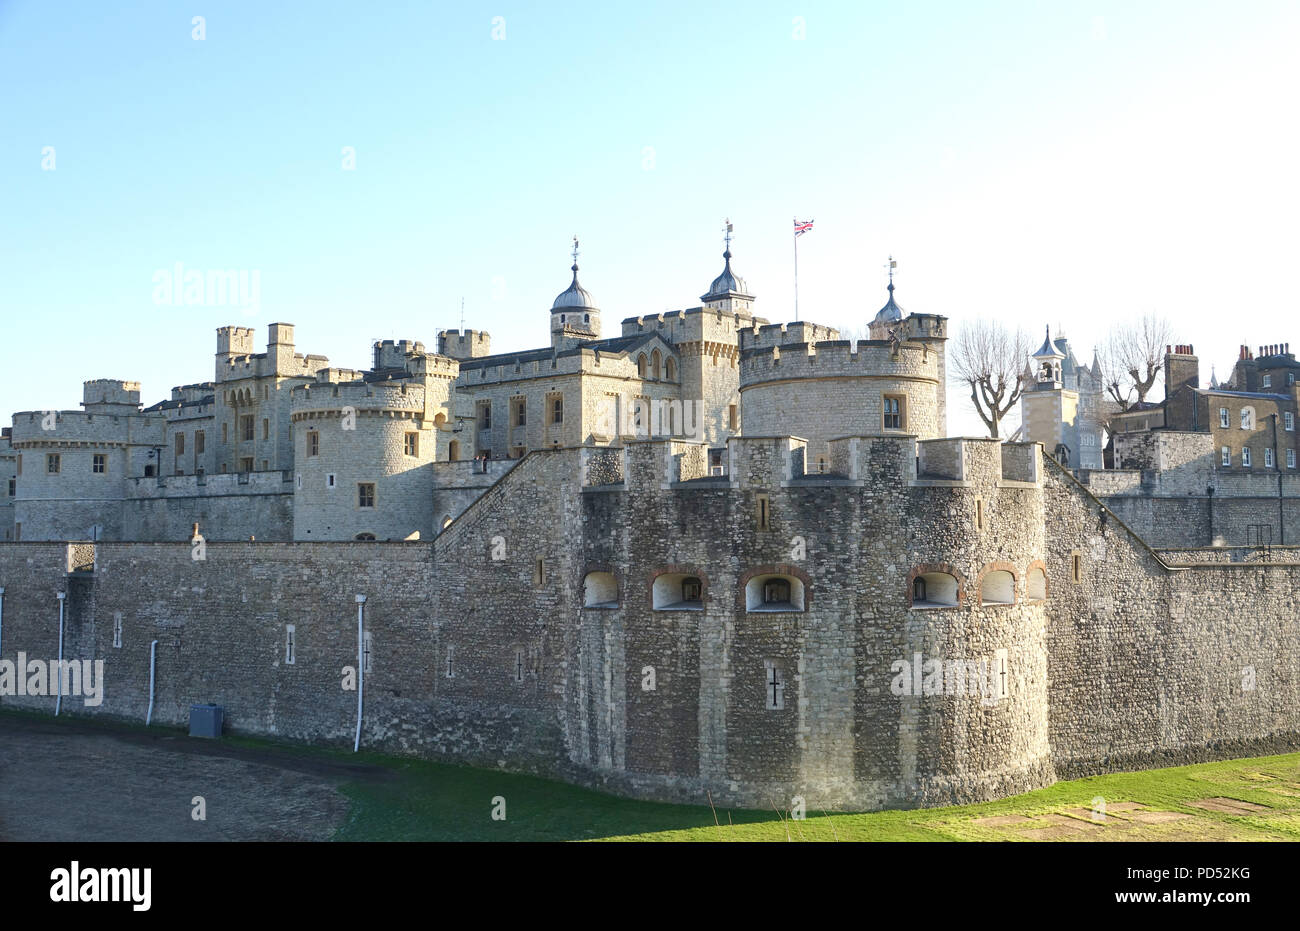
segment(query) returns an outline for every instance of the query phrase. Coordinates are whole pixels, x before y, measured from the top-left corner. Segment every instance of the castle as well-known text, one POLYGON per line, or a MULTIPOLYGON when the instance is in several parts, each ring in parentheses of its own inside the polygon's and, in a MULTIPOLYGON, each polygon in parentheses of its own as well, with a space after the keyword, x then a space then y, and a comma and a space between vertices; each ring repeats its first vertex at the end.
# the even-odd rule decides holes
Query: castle
MULTIPOLYGON (((831 327, 759 320, 728 252, 700 307, 622 321, 622 336, 603 340, 595 300, 574 279, 550 309, 551 347, 492 356, 486 333, 444 331, 433 354, 416 342, 378 343, 370 372, 341 371, 294 351, 292 327, 272 325, 266 354, 253 353, 251 330, 220 330, 215 381, 176 389, 170 401, 142 410, 134 382, 87 382, 83 412, 17 413, 2 462, 12 462, 14 539, 0 545, 0 655, 104 659, 103 705, 65 710, 180 724, 192 702, 217 702, 235 731, 441 757, 543 774, 636 797, 763 808, 793 804, 837 810, 967 803, 1024 791, 1070 776, 1300 747, 1300 646, 1293 619, 1300 565, 1288 548, 1154 548, 1085 484, 1036 443, 946 437, 945 317, 903 312, 891 288, 864 341, 844 342, 831 327)), ((6 691, 0 670, 0 705, 54 710, 51 695, 6 691)))

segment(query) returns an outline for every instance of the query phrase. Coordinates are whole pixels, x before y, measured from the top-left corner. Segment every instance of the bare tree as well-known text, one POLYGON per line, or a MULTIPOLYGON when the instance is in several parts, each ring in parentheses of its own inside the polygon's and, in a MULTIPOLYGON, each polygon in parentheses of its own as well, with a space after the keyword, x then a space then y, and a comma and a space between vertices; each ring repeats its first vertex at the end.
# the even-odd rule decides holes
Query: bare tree
POLYGON ((969 386, 971 401, 993 438, 999 438, 1001 421, 1019 399, 1025 387, 1026 363, 1030 350, 1026 335, 1019 329, 1013 334, 996 321, 976 320, 962 326, 950 349, 949 360, 953 377, 969 386))
POLYGON ((1168 320, 1153 313, 1145 316, 1135 325, 1121 325, 1110 332, 1098 353, 1102 371, 1103 385, 1108 396, 1124 411, 1146 400, 1163 368, 1165 347, 1172 342, 1172 327, 1168 320))

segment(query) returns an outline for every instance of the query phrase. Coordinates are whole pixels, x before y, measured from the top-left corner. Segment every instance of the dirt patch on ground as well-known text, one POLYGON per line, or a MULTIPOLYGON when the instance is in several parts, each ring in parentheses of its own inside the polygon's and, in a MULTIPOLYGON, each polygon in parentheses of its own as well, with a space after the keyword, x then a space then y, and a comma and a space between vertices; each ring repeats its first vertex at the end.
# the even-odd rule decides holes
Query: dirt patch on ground
POLYGON ((87 722, 0 714, 0 841, 99 841, 324 840, 330 838, 347 816, 349 801, 337 788, 346 781, 392 779, 389 769, 277 748, 250 748, 185 736, 173 730, 148 731, 87 722), (206 820, 195 820, 195 797, 202 797, 206 820))

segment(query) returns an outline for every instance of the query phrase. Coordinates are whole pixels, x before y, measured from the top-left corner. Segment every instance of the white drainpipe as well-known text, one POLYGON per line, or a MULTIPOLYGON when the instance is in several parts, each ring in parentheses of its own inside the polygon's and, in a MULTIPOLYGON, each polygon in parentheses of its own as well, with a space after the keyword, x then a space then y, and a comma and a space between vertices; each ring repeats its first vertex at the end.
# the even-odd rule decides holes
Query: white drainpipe
POLYGON ((364 671, 364 607, 367 597, 363 594, 358 594, 354 597, 358 608, 357 622, 358 626, 357 655, 357 689, 358 693, 356 733, 354 743, 354 753, 359 750, 362 723, 363 703, 364 671))
POLYGON ((154 705, 155 685, 156 652, 157 640, 151 641, 150 656, 149 697, 149 702, 146 721, 146 725, 150 724, 154 705))
POLYGON ((59 664, 57 668, 58 680, 56 695, 56 716, 60 714, 62 691, 63 687, 62 672, 65 608, 66 592, 58 592, 57 596, 59 603, 59 619, 58 656, 59 664))

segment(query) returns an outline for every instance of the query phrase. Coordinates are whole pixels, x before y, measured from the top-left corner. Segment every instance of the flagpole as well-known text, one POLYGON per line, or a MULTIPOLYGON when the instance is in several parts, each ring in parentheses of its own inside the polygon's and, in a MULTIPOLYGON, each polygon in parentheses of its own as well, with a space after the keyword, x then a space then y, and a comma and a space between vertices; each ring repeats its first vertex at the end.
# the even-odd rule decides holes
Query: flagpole
POLYGON ((793 222, 796 229, 793 235, 794 261, 794 300, 795 320, 799 321, 798 298, 797 259, 797 245, 798 235, 797 230, 798 222, 796 217, 793 222))

